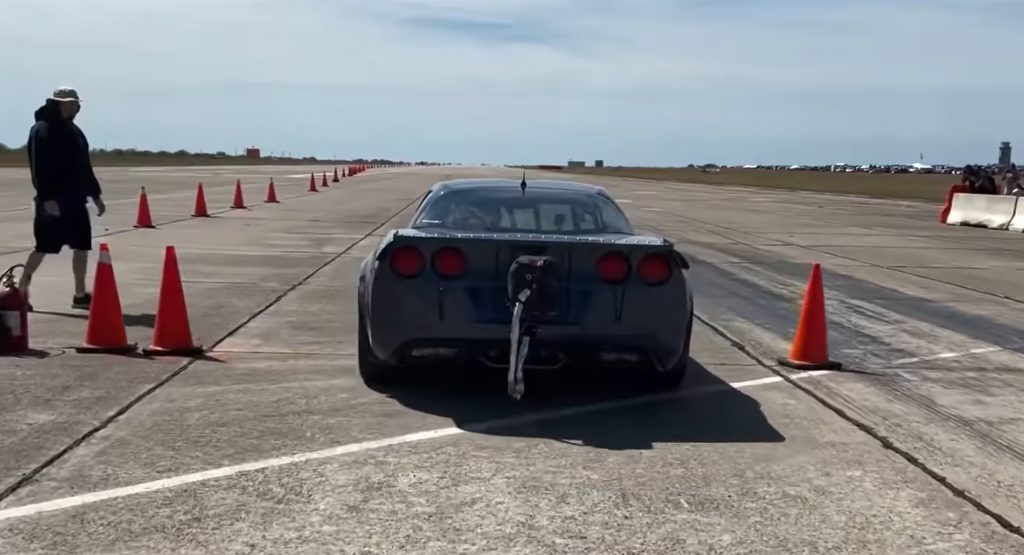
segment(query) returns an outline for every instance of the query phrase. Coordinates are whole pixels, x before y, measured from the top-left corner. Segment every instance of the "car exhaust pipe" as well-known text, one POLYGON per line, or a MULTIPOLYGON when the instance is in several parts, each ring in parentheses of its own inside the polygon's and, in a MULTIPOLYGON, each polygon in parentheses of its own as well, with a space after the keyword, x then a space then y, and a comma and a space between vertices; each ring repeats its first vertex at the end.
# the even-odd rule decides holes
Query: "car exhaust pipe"
POLYGON ((455 358, 458 354, 458 349, 447 347, 418 347, 412 349, 409 353, 410 358, 425 359, 448 359, 455 358))

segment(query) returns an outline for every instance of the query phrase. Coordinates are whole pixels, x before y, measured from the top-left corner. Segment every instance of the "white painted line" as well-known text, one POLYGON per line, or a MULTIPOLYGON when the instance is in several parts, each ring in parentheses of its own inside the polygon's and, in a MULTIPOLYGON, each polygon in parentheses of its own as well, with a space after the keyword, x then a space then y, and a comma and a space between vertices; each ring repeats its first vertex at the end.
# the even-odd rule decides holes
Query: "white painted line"
POLYGON ((927 356, 905 358, 894 361, 890 364, 896 365, 947 359, 958 358, 977 354, 981 354, 1004 351, 1020 348, 1021 345, 1006 347, 991 347, 974 349, 963 351, 950 352, 927 356))
POLYGON ((635 201, 628 199, 616 199, 616 202, 621 203, 632 203, 635 201))
MULTIPOLYGON (((764 378, 713 386, 685 388, 677 391, 599 403, 482 422, 461 428, 449 427, 419 432, 382 439, 343 445, 321 450, 245 463, 117 488, 0 510, 0 521, 76 507, 112 499, 127 497, 230 476, 242 473, 351 454, 386 447, 503 427, 521 425, 543 420, 571 416, 656 401, 730 389, 741 389, 780 382, 784 379, 775 375, 764 378)), ((811 371, 791 375, 792 380, 827 375, 832 371, 811 371)))
POLYGON ((642 208, 642 210, 649 211, 664 211, 664 210, 660 208, 648 207, 644 207, 646 208, 642 208))

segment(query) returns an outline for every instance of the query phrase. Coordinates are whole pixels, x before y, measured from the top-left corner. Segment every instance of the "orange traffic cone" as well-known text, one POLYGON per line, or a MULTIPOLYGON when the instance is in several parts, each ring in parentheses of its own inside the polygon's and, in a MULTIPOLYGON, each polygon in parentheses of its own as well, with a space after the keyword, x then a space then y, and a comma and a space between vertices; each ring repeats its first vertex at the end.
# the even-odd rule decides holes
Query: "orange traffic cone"
POLYGON ((814 262, 806 289, 797 327, 788 358, 780 358, 777 362, 788 367, 801 370, 837 370, 841 368, 841 363, 829 360, 828 337, 824 295, 820 265, 814 262))
POLYGON ((343 167, 342 169, 342 173, 341 174, 342 178, 346 178, 350 176, 349 175, 347 167, 343 167))
POLYGON ((129 353, 137 350, 137 345, 127 341, 126 330, 110 254, 107 243, 101 243, 97 267, 94 280, 93 297, 89 310, 87 329, 84 345, 75 348, 78 353, 129 353))
POLYGON ((185 299, 174 246, 167 246, 165 250, 165 258, 153 337, 151 346, 143 349, 143 354, 150 356, 194 356, 202 353, 203 347, 193 343, 185 299))
POLYGON ((197 191, 194 211, 192 215, 194 217, 208 217, 210 216, 208 212, 204 193, 203 184, 200 182, 197 187, 197 191))
POLYGON ((144 187, 142 187, 139 199, 137 218, 137 221, 134 227, 139 228, 154 228, 155 226, 152 221, 149 207, 147 194, 144 187))
POLYGON ((316 187, 314 174, 312 172, 310 175, 309 187, 308 192, 318 192, 318 189, 316 187))
POLYGON ((233 203, 231 207, 233 209, 245 209, 246 207, 244 203, 243 195, 240 180, 239 178, 236 182, 236 186, 235 190, 233 203))
POLYGON ((264 202, 267 203, 279 203, 276 194, 273 178, 271 178, 268 186, 268 190, 266 198, 264 202))
POLYGON ((325 188, 329 188, 326 171, 325 173, 324 171, 322 177, 321 187, 325 188))
POLYGON ((332 182, 336 182, 334 183, 340 182, 340 179, 337 166, 334 169, 334 173, 333 177, 332 182))

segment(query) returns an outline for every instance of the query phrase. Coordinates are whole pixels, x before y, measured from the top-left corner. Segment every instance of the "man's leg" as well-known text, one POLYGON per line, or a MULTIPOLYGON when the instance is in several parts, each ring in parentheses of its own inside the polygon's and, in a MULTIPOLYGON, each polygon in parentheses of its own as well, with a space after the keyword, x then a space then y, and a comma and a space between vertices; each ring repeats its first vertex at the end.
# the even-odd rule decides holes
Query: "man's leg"
POLYGON ((86 275, 89 252, 92 248, 91 224, 89 215, 85 206, 68 211, 67 226, 66 230, 67 244, 73 250, 72 266, 74 277, 75 291, 71 307, 81 309, 88 309, 92 300, 91 294, 86 289, 86 275))
MULTIPOLYGON (((62 249, 61 231, 59 219, 48 216, 42 213, 42 209, 37 207, 33 225, 35 244, 34 250, 29 255, 25 263, 22 275, 19 281, 18 287, 25 299, 29 300, 29 291, 32 279, 47 254, 59 254, 62 249)), ((34 309, 29 301, 29 310, 34 309)))
POLYGON ((86 275, 89 251, 83 250, 72 250, 72 267, 74 276, 75 298, 82 298, 86 293, 86 275))
POLYGON ((31 283, 32 276, 39 267, 45 257, 46 253, 38 251, 32 251, 29 255, 24 265, 24 269, 18 284, 18 288, 27 299, 28 296, 28 290, 31 283))

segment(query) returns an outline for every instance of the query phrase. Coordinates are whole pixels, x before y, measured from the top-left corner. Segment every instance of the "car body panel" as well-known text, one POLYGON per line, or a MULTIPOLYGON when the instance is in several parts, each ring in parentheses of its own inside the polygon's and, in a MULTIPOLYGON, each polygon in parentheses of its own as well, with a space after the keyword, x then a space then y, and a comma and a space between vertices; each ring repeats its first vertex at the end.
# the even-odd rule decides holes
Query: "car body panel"
MULTIPOLYGON (((684 356, 691 326, 692 294, 685 275, 688 264, 670 241, 660 237, 615 233, 585 235, 506 232, 468 232, 432 227, 392 229, 361 265, 357 294, 374 357, 391 364, 408 363, 413 349, 440 348, 454 349, 462 357, 484 355, 490 362, 507 360, 511 312, 506 297, 508 268, 519 254, 547 255, 556 258, 562 289, 559 317, 541 324, 531 351, 541 361, 549 349, 557 359, 572 350, 581 355, 636 352, 660 369, 674 366, 684 356), (632 275, 621 285, 598 281, 594 267, 598 257, 612 249, 627 255, 634 270, 643 256, 661 252, 673 260, 673 272, 667 283, 651 287, 632 275), (466 254, 467 268, 462 278, 445 279, 430 269, 431 255, 446 246, 456 246, 466 254), (422 251, 427 265, 416 278, 408 278, 395 274, 388 265, 389 253, 404 245, 414 245, 422 251)), ((508 180, 464 180, 435 185, 413 219, 414 223, 431 201, 430 195, 439 195, 456 188, 519 186, 508 180)), ((582 195, 608 195, 599 187, 562 182, 530 182, 526 194, 535 188, 550 187, 582 195)))

